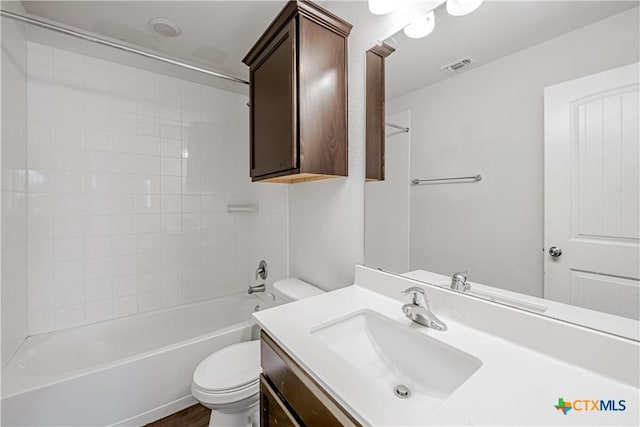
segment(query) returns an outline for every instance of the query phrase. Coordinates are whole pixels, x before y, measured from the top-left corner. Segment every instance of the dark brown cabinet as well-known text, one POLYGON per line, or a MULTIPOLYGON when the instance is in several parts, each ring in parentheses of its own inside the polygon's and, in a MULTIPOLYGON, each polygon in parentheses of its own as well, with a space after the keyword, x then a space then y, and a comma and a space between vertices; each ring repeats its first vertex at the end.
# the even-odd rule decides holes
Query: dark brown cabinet
POLYGON ((348 175, 347 94, 347 38, 351 29, 351 25, 311 2, 298 0, 289 2, 245 57, 242 61, 250 67, 250 175, 253 181, 261 181, 293 183, 348 175))
POLYGON ((280 347, 263 331, 261 335, 261 361, 263 373, 261 377, 260 402, 261 420, 261 427, 274 426, 316 426, 331 427, 345 426, 354 427, 360 425, 334 400, 280 347))
POLYGON ((385 180, 385 110, 384 106, 385 100, 385 58, 396 50, 385 42, 366 51, 366 181, 373 181, 385 180))

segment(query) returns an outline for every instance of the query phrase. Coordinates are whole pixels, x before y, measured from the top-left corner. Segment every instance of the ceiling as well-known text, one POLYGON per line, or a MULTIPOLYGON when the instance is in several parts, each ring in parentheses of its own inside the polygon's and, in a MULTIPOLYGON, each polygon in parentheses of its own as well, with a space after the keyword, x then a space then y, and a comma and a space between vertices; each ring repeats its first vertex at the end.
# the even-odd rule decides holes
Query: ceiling
MULTIPOLYGON (((31 1, 23 0, 22 3, 27 13, 55 21, 93 33, 177 58, 209 69, 248 80, 248 70, 241 60, 285 4, 286 0, 220 1, 31 1), (168 18, 180 26, 183 34, 174 38, 160 36, 150 26, 148 22, 153 17, 168 18)), ((46 35, 42 32, 33 39, 42 42, 44 37, 55 38, 49 31, 46 35)), ((63 47, 60 40, 57 47, 63 47)))
POLYGON ((466 56, 471 56, 477 63, 474 67, 491 62, 495 60, 639 5, 638 1, 575 1, 518 1, 485 1, 481 7, 469 15, 456 17, 447 14, 443 5, 435 10, 436 20, 435 30, 423 39, 408 39, 401 30, 386 41, 398 49, 386 60, 387 99, 391 99, 458 74, 444 74, 439 68, 466 56))

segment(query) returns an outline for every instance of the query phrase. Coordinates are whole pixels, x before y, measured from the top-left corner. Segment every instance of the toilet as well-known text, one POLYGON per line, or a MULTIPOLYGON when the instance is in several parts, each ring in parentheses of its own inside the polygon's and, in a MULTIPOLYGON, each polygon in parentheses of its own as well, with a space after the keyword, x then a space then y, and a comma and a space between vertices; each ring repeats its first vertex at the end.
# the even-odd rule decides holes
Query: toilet
MULTIPOLYGON (((255 340, 228 346, 212 354, 202 361, 194 371, 192 385, 192 394, 198 401, 211 410, 210 427, 259 427, 259 377, 261 372, 260 361, 260 340, 255 340)), ((325 292, 314 286, 296 278, 290 278, 273 283, 274 291, 277 300, 286 303, 318 295, 325 292)))

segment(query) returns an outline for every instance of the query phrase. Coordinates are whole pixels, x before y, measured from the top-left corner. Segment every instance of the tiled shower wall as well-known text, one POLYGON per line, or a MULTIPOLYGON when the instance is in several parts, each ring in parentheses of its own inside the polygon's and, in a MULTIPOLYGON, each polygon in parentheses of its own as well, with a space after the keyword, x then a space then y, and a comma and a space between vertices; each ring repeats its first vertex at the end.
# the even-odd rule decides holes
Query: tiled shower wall
POLYGON ((36 334, 242 291, 254 281, 253 272, 263 257, 270 266, 270 281, 287 276, 287 186, 250 183, 248 176, 248 124, 247 97, 34 43, 28 43, 28 316, 29 334, 36 334), (229 204, 259 204, 259 213, 226 213, 229 204))
POLYGON ((1 183, 2 203, 1 215, 2 239, 1 307, 2 365, 3 367, 27 334, 27 256, 26 165, 27 160, 26 85, 26 45, 23 25, 12 21, 2 19, 2 93, 1 166, 2 170, 1 183))

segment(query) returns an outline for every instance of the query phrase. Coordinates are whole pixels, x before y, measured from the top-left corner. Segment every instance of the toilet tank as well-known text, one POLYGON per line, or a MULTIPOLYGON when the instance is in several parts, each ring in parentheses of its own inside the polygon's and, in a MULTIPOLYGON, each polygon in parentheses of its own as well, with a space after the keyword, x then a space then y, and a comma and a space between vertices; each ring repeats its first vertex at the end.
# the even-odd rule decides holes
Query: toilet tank
POLYGON ((277 281, 273 285, 275 296, 284 303, 300 300, 325 293, 326 292, 306 282, 296 278, 289 278, 277 281))

